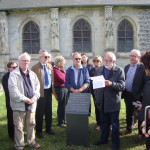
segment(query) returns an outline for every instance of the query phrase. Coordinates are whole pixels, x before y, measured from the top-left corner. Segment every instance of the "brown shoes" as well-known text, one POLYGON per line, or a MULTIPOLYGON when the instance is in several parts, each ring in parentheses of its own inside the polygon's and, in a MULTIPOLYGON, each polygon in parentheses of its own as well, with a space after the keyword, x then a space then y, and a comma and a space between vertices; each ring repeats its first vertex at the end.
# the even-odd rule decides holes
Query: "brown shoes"
POLYGON ((145 139, 144 135, 141 135, 139 133, 135 139, 135 142, 139 143, 140 142, 145 139))
POLYGON ((132 130, 125 130, 121 132, 121 135, 127 135, 132 133, 132 130))
POLYGON ((36 143, 33 145, 30 146, 36 149, 42 148, 41 147, 41 145, 36 143))

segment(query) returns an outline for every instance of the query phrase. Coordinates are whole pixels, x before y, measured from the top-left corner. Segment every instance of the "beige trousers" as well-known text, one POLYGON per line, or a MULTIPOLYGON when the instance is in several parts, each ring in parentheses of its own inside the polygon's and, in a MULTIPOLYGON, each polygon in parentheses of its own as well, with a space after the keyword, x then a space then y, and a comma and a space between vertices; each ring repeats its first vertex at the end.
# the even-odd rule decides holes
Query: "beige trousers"
POLYGON ((35 134, 34 130, 35 124, 35 112, 27 111, 13 111, 13 119, 15 131, 15 144, 16 142, 15 147, 16 149, 20 149, 24 148, 25 145, 24 140, 24 127, 26 128, 27 138, 27 145, 31 146, 35 144, 35 134))

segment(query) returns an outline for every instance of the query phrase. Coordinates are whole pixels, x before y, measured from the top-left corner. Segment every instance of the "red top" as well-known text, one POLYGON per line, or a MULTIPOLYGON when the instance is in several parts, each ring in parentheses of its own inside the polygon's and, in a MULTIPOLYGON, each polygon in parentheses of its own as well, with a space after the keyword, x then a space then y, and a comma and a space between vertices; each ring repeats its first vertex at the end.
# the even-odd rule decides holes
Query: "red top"
POLYGON ((59 68, 53 67, 54 75, 54 86, 65 86, 65 77, 66 73, 61 70, 57 69, 59 68))

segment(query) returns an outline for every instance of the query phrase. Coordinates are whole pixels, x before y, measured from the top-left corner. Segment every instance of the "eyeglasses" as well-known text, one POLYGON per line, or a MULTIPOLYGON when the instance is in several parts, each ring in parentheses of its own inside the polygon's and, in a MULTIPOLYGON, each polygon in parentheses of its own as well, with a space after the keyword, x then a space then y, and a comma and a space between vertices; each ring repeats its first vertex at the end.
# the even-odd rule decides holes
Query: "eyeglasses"
POLYGON ((81 58, 73 58, 76 60, 81 60, 81 58))
POLYGON ((129 55, 129 57, 133 58, 137 58, 137 56, 133 55, 129 55))
POLYGON ((29 62, 31 60, 20 60, 24 62, 29 62))
POLYGON ((50 58, 50 56, 43 56, 45 59, 50 58))
POLYGON ((93 62, 101 62, 98 60, 93 60, 93 62))
POLYGON ((12 67, 9 67, 15 69, 18 67, 16 66, 12 67))
POLYGON ((104 59, 104 60, 107 64, 108 61, 108 63, 112 63, 114 61, 112 60, 108 60, 104 59))

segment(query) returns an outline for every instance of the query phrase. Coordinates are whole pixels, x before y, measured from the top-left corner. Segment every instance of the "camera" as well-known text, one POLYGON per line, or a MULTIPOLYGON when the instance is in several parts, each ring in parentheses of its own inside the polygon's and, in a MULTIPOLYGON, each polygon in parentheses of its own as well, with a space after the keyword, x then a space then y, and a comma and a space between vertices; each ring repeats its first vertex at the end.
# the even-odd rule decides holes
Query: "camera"
POLYGON ((145 121, 146 129, 146 133, 148 133, 148 131, 150 128, 150 106, 146 106, 145 111, 145 121))

